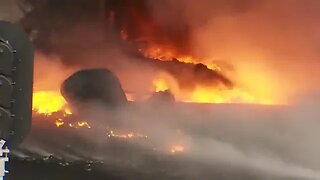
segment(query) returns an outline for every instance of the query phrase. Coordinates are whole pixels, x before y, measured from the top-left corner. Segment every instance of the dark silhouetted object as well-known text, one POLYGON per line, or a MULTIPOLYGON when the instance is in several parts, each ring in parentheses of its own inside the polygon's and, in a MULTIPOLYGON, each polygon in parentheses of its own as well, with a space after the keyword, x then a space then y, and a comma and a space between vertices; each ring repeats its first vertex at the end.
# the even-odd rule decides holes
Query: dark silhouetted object
POLYGON ((6 22, 0 22, 0 138, 7 140, 7 145, 12 148, 15 145, 21 143, 28 133, 31 127, 32 111, 32 92, 33 70, 33 47, 26 33, 25 33, 16 25, 6 22))
POLYGON ((125 94, 117 77, 110 71, 106 69, 90 69, 86 70, 81 70, 75 73, 68 78, 64 81, 61 87, 61 92, 64 97, 73 107, 77 107, 84 103, 99 102, 105 104, 106 106, 113 107, 120 106, 126 103, 127 101, 125 94))

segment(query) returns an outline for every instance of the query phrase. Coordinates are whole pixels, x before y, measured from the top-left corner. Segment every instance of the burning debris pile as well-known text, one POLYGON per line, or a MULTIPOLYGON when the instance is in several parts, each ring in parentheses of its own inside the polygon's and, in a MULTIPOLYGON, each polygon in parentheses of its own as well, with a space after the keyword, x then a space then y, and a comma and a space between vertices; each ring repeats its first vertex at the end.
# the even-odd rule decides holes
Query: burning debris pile
MULTIPOLYGON (((261 96, 257 92, 249 91, 237 82, 237 78, 232 75, 232 64, 219 63, 217 59, 200 54, 195 50, 192 38, 195 33, 187 18, 172 8, 169 1, 159 2, 160 9, 168 7, 167 11, 163 11, 163 18, 154 13, 154 2, 147 0, 70 0, 66 1, 48 0, 40 2, 35 0, 25 0, 30 8, 21 22, 29 32, 37 49, 36 56, 34 106, 34 119, 40 119, 59 129, 65 128, 74 130, 95 131, 99 126, 89 117, 87 111, 91 105, 91 101, 102 103, 107 108, 131 104, 127 101, 144 102, 170 102, 170 106, 178 102, 199 103, 240 103, 271 104, 275 103, 273 98, 261 96)), ((103 136, 113 138, 136 139, 132 137, 146 139, 152 138, 149 134, 136 128, 123 130, 115 128, 119 124, 109 121, 103 127, 103 136)), ((174 143, 165 148, 172 152, 181 152, 185 150, 182 145, 174 143)), ((103 118, 108 120, 108 115, 103 118)))
MULTIPOLYGON (((244 103, 267 104, 273 103, 272 99, 257 96, 254 92, 246 91, 229 75, 230 68, 218 63, 215 58, 208 58, 197 53, 193 48, 192 39, 193 30, 186 19, 178 15, 174 18, 158 17, 150 6, 151 1, 145 0, 77 0, 62 1, 48 0, 40 2, 35 0, 25 0, 31 7, 21 22, 29 32, 37 49, 36 57, 34 105, 34 118, 50 123, 54 127, 60 128, 94 130, 99 128, 86 113, 91 101, 99 101, 106 107, 126 106, 128 101, 145 102, 172 102, 170 106, 176 102, 209 103, 244 103)), ((134 129, 120 130, 116 128, 107 126, 113 123, 109 121, 102 134, 108 137, 134 139, 133 137, 145 139, 150 138, 150 134, 134 129)), ((175 144, 165 148, 172 152, 180 152, 184 150, 183 145, 175 144)), ((166 16, 172 17, 172 9, 168 9, 166 16)), ((164 1, 159 4, 164 7, 170 2, 164 1)))
POLYGON ((102 0, 60 1, 48 0, 40 3, 33 0, 26 0, 32 8, 21 22, 30 32, 33 37, 38 53, 58 56, 64 65, 78 69, 87 68, 108 68, 117 75, 129 100, 139 101, 144 99, 158 89, 159 80, 166 86, 166 90, 170 90, 177 101, 208 103, 245 103, 272 104, 274 100, 257 96, 255 92, 247 91, 229 76, 231 70, 222 65, 217 64, 217 60, 200 55, 194 51, 192 40, 193 31, 187 19, 176 14, 172 16, 174 9, 170 9, 170 1, 159 2, 160 9, 168 6, 167 13, 163 13, 164 17, 158 17, 153 11, 153 2, 146 0, 102 0))

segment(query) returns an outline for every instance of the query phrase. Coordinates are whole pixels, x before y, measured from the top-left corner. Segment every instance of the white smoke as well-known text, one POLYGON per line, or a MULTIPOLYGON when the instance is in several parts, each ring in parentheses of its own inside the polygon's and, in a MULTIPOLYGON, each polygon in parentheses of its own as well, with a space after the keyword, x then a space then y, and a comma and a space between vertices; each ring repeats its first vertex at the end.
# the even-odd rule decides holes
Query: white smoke
MULTIPOLYGON (((222 179, 226 178, 253 176, 257 179, 320 179, 320 161, 316 158, 320 149, 320 144, 318 140, 320 126, 317 120, 320 114, 316 110, 318 106, 317 104, 289 107, 276 106, 224 105, 185 105, 147 104, 133 105, 118 111, 107 111, 101 106, 90 106, 86 114, 92 119, 88 122, 94 127, 90 130, 79 129, 75 131, 71 129, 59 130, 55 128, 50 128, 44 123, 35 122, 33 130, 30 136, 19 151, 21 153, 25 151, 45 156, 52 154, 58 157, 72 161, 92 159, 107 161, 108 165, 115 166, 129 162, 138 166, 139 171, 147 172, 152 171, 147 165, 147 158, 150 154, 154 157, 171 157, 172 164, 177 163, 187 164, 179 167, 177 171, 181 177, 192 177, 198 179, 207 179, 206 175, 214 175, 222 179), (109 141, 105 133, 110 124, 115 128, 130 131, 138 131, 149 137, 147 139, 125 140, 116 143, 109 141), (176 154, 171 153, 169 148, 173 145, 184 146, 184 151, 176 154), (126 148, 120 148, 118 143, 123 144, 126 148), (119 153, 118 157, 114 155, 115 151, 119 153), (225 177, 220 174, 230 174, 225 177), (77 138, 77 143, 73 142, 77 138)), ((173 170, 167 173, 175 173, 173 170)), ((163 163, 160 159, 159 164, 163 163)))

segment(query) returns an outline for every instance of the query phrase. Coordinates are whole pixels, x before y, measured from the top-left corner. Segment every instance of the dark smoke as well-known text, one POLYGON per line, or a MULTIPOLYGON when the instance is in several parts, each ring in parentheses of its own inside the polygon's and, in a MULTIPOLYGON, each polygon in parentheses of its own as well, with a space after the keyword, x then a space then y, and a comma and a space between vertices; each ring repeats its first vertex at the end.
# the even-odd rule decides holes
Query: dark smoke
MULTIPOLYGON (((179 17, 179 15, 171 16, 164 19, 160 19, 156 17, 150 4, 153 1, 143 0, 122 0, 118 1, 112 0, 107 1, 107 16, 113 16, 114 24, 118 32, 125 31, 127 40, 146 45, 150 43, 163 45, 168 47, 175 48, 178 54, 188 54, 192 52, 191 39, 192 28, 188 24, 188 20, 183 20, 183 17, 179 17)), ((164 7, 168 8, 161 13, 167 14, 168 10, 172 13, 176 13, 173 9, 169 9, 170 5, 168 1, 159 1, 156 3, 158 7, 164 7)))
MULTIPOLYGON (((159 18, 152 13, 152 5, 150 1, 142 0, 108 0, 104 1, 96 0, 48 0, 44 1, 27 0, 25 1, 34 8, 20 21, 34 37, 34 42, 38 51, 47 54, 52 54, 57 55, 62 58, 62 62, 68 66, 87 67, 106 67, 117 73, 120 71, 126 71, 125 63, 131 68, 139 69, 144 68, 167 72, 175 78, 181 88, 193 88, 197 85, 207 85, 212 86, 221 85, 227 88, 231 88, 234 83, 222 74, 214 70, 208 69, 204 64, 190 64, 179 62, 174 60, 166 62, 146 58, 142 56, 139 50, 149 46, 151 42, 172 49, 179 55, 192 55, 192 49, 191 36, 192 30, 188 24, 188 20, 183 20, 184 17, 178 17, 173 20, 163 19, 159 18), (124 30, 126 33, 126 41, 120 39, 124 30), (122 56, 113 55, 115 50, 122 56), (96 55, 103 58, 95 59, 96 55)), ((169 2, 165 1, 158 3, 159 7, 169 7, 169 2)))

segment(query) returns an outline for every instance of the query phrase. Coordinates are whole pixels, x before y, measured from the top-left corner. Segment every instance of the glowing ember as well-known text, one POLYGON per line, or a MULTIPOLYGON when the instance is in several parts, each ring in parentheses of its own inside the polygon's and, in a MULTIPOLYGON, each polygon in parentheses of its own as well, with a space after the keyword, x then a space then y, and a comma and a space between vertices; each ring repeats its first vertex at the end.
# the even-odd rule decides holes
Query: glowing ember
POLYGON ((80 121, 78 122, 77 123, 77 127, 85 127, 89 129, 92 127, 85 121, 80 121))
POLYGON ((79 129, 77 128, 84 128, 91 129, 91 127, 88 122, 84 121, 79 121, 72 123, 70 123, 66 124, 63 120, 60 120, 56 121, 56 126, 58 127, 62 126, 63 127, 67 127, 79 129), (59 126, 58 125, 59 123, 59 126))
POLYGON ((57 119, 55 123, 57 128, 58 127, 65 125, 63 124, 65 124, 63 120, 60 118, 58 120, 57 119))
POLYGON ((135 95, 130 93, 125 93, 126 97, 128 101, 135 101, 135 95))
POLYGON ((116 133, 112 130, 111 130, 107 132, 107 137, 109 138, 113 138, 111 137, 115 138, 126 139, 130 139, 145 138, 145 139, 149 137, 144 135, 143 134, 130 132, 131 133, 123 134, 118 134, 116 133))
POLYGON ((181 153, 185 151, 185 148, 184 147, 179 145, 174 145, 176 146, 171 147, 170 152, 173 153, 181 153))
POLYGON ((72 115, 72 113, 70 109, 68 108, 66 108, 64 109, 65 115, 72 115))

